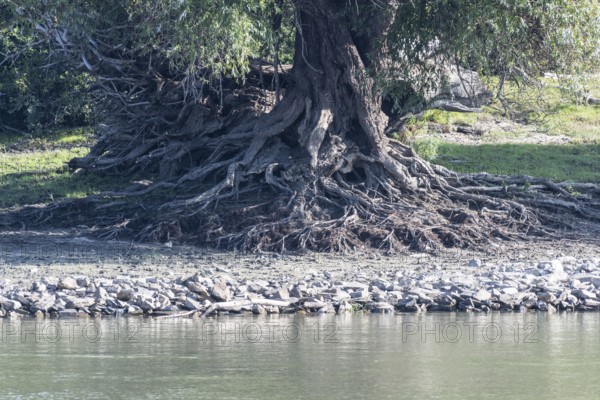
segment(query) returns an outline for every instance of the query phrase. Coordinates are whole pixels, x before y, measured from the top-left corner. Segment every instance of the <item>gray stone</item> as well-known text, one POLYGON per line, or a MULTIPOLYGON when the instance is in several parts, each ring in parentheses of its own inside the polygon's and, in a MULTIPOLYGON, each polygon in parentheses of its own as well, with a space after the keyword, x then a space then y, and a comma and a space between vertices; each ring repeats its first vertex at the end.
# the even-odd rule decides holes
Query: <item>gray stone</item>
POLYGON ((498 297, 498 301, 503 304, 508 305, 512 307, 516 305, 518 302, 518 298, 517 300, 514 296, 503 294, 498 297))
POLYGON ((588 298, 584 300, 584 304, 587 306, 592 307, 600 307, 600 301, 599 301, 595 299, 588 298))
POLYGON ((40 281, 46 285, 49 286, 57 287, 58 283, 59 283, 59 279, 55 277, 47 276, 45 276, 41 278, 40 281))
POLYGON ((550 272, 545 270, 541 270, 534 268, 530 268, 524 271, 529 277, 529 275, 538 277, 543 275, 550 274, 550 272))
POLYGON ((59 281, 57 286, 59 289, 66 290, 74 290, 78 288, 78 286, 77 282, 74 278, 70 277, 65 277, 59 281))
POLYGON ((256 293, 263 293, 268 290, 267 289, 266 287, 258 285, 258 284, 250 282, 250 283, 247 284, 247 289, 249 292, 256 293))
POLYGON ((254 304, 252 307, 252 313, 258 315, 262 315, 267 314, 267 310, 262 306, 257 304, 254 304))
POLYGON ((413 312, 420 312, 422 308, 418 304, 416 299, 414 298, 409 298, 404 300, 403 300, 397 304, 398 307, 400 311, 413 312))
POLYGON ((203 310, 204 308, 200 303, 190 298, 186 298, 185 303, 184 301, 183 307, 184 307, 189 310, 194 310, 198 311, 199 310, 203 310))
POLYGON ((317 299, 313 299, 315 300, 310 300, 303 303, 304 308, 307 309, 319 309, 325 306, 327 304, 326 303, 317 299))
POLYGON ((39 282, 34 282, 32 286, 32 290, 36 291, 40 293, 47 291, 47 287, 46 284, 39 282))
POLYGON ((58 314, 59 318, 74 318, 78 317, 78 311, 74 309, 64 309, 66 310, 62 310, 58 311, 58 314))
POLYGON ((369 286, 366 284, 361 283, 353 281, 354 282, 345 282, 341 285, 342 289, 347 290, 366 290, 368 291, 369 286))
POLYGON ((143 300, 139 302, 138 306, 145 312, 147 312, 151 311, 155 309, 155 307, 154 303, 152 299, 143 299, 143 300))
POLYGON ((282 288, 274 291, 273 296, 274 299, 288 300, 290 299, 290 295, 287 289, 283 288, 282 288))
POLYGON ((141 287, 136 287, 135 293, 135 297, 138 298, 138 297, 143 299, 147 298, 151 298, 154 297, 155 293, 155 291, 151 290, 141 287))
POLYGON ((131 300, 133 296, 133 292, 134 293, 132 289, 126 288, 127 289, 122 289, 118 291, 117 295, 117 299, 126 302, 131 300))
POLYGON ((519 293, 518 289, 516 287, 510 286, 508 286, 501 289, 501 293, 504 294, 511 295, 515 295, 519 293))
POLYGON ((592 272, 598 269, 598 268, 595 262, 588 260, 581 265, 581 269, 587 272, 592 272))
POLYGON ((575 290, 571 293, 580 299, 597 299, 597 298, 596 294, 588 290, 584 290, 580 289, 581 290, 575 290))
POLYGON ((337 301, 341 301, 343 300, 350 299, 351 297, 349 293, 345 291, 340 289, 336 289, 335 292, 332 293, 332 298, 337 301))
POLYGON ((372 282, 372 284, 373 286, 378 288, 383 291, 385 291, 389 288, 388 287, 392 286, 389 281, 387 281, 379 278, 372 282))
POLYGON ((94 295, 94 297, 98 300, 102 300, 109 296, 108 295, 107 291, 102 287, 98 287, 95 292, 94 295))
POLYGON ((29 307, 32 301, 39 299, 39 297, 36 293, 32 299, 32 294, 27 292, 21 292, 13 295, 13 300, 17 300, 18 301, 25 307, 29 307))
POLYGON ((110 299, 106 299, 106 305, 112 308, 125 308, 127 305, 127 303, 116 299, 112 299, 108 298, 110 299))
POLYGON ((0 305, 7 310, 10 311, 21 309, 22 305, 19 301, 7 299, 7 298, 0 297, 0 305))
POLYGON ((289 295, 292 297, 296 298, 300 298, 304 297, 304 294, 302 290, 300 285, 296 285, 289 291, 289 295))
POLYGON ((214 286, 211 291, 211 294, 216 300, 224 302, 230 301, 233 297, 231 292, 229 288, 223 284, 219 284, 214 286))
POLYGON ((254 280, 253 283, 261 287, 266 288, 270 286, 270 283, 268 281, 264 280, 256 279, 258 280, 254 280))
POLYGON ((368 290, 366 289, 360 289, 362 290, 358 290, 350 294, 350 297, 353 299, 366 299, 370 298, 370 294, 368 290))
POLYGON ((547 292, 539 292, 537 295, 539 300, 544 302, 547 303, 554 303, 557 299, 557 298, 554 294, 547 292))
POLYGON ((481 289, 479 290, 472 295, 473 299, 479 301, 479 302, 483 302, 489 300, 491 297, 491 293, 484 289, 481 289))
POLYGON ((199 294, 202 297, 209 297, 210 295, 207 288, 201 284, 197 282, 193 281, 187 281, 185 286, 192 292, 199 294))
POLYGON ((83 287, 87 287, 91 284, 91 280, 87 277, 78 277, 76 281, 78 286, 83 287))
POLYGON ((143 310, 139 307, 135 305, 129 305, 126 310, 128 315, 136 316, 143 315, 143 310))
POLYGON ((52 296, 48 294, 44 294, 38 301, 33 302, 31 306, 30 305, 30 310, 35 313, 35 312, 39 310, 40 311, 46 312, 55 305, 55 298, 52 296))
POLYGON ((77 298, 73 299, 67 303, 66 307, 69 308, 75 308, 79 309, 82 308, 89 307, 94 304, 95 304, 95 299, 87 297, 83 297, 85 298, 77 298))

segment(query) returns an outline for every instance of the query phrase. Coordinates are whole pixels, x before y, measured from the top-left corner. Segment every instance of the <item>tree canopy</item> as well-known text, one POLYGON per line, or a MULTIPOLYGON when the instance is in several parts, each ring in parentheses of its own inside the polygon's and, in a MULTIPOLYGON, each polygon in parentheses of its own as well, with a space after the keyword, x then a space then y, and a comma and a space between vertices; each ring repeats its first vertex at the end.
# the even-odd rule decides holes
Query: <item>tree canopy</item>
MULTIPOLYGON (((408 111, 424 109, 447 79, 449 68, 497 77, 499 98, 507 79, 529 84, 548 71, 571 80, 584 76, 600 64, 600 7, 596 0, 374 0, 368 1, 324 0, 109 0, 100 2, 79 0, 1 0, 0 5, 18 17, 2 24, 26 33, 31 45, 47 47, 46 65, 63 65, 89 76, 88 88, 100 123, 99 140, 87 157, 72 160, 72 169, 106 173, 142 173, 151 178, 119 192, 88 199, 84 205, 119 210, 118 217, 103 219, 107 229, 162 241, 189 232, 199 241, 240 245, 249 248, 306 248, 343 250, 365 245, 390 248, 406 245, 416 248, 475 244, 492 238, 546 232, 562 223, 550 214, 558 208, 572 208, 573 203, 552 197, 565 194, 549 183, 539 184, 550 198, 501 193, 496 177, 462 177, 420 159, 410 148, 387 137, 386 128, 408 111), (145 199, 146 214, 121 199, 141 196, 167 188, 174 198, 154 204, 145 199)), ((82 209, 83 205, 70 202, 44 211, 59 216, 59 210, 82 209)), ((576 210, 586 219, 597 218, 597 211, 580 204, 576 210)))

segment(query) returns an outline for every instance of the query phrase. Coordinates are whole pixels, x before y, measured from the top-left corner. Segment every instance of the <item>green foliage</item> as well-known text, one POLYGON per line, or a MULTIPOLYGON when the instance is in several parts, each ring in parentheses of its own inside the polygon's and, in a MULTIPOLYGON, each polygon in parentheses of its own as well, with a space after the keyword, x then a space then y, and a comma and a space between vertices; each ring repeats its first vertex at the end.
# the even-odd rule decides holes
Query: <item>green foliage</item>
MULTIPOLYGON (((11 64, 1 79, 12 84, 11 91, 21 94, 2 108, 10 110, 40 109, 40 105, 24 94, 49 86, 33 98, 55 97, 63 104, 72 97, 56 95, 58 88, 71 87, 81 91, 91 82, 66 67, 66 63, 57 63, 61 58, 70 60, 70 67, 88 70, 93 77, 118 78, 114 90, 132 103, 147 101, 148 89, 130 81, 150 72, 158 81, 164 78, 186 83, 185 90, 195 96, 205 83, 217 89, 225 78, 242 81, 249 69, 249 60, 257 58, 292 62, 296 27, 293 2, 286 0, 107 0, 95 2, 84 0, 0 0, 3 15, 14 17, 14 22, 4 27, 3 46, 23 47, 23 43, 38 39, 49 41, 51 46, 37 48, 37 57, 49 66, 45 69, 31 69, 29 65, 40 65, 24 58, 22 69, 11 64), (13 45, 5 29, 16 29, 26 40, 13 45), (50 77, 39 85, 42 76, 50 77)), ((590 70, 600 64, 600 4, 595 0, 437 0, 398 2, 398 9, 384 7, 385 2, 344 3, 350 27, 356 35, 369 34, 378 16, 386 11, 393 25, 377 42, 382 46, 372 50, 370 57, 388 56, 386 63, 374 63, 373 71, 379 79, 379 89, 394 100, 396 109, 405 110, 422 108, 431 92, 439 86, 449 65, 457 65, 476 70, 486 76, 501 76, 495 81, 498 94, 504 96, 505 80, 512 80, 517 88, 529 84, 528 77, 552 71, 577 94, 587 87, 585 78, 590 70)), ((72 102, 60 112, 50 113, 58 117, 77 114, 77 102, 72 102)))
POLYGON ((259 40, 263 32, 261 20, 254 22, 253 14, 260 15, 264 10, 264 2, 248 2, 248 8, 244 9, 239 1, 211 0, 181 1, 176 0, 150 1, 131 0, 123 2, 129 18, 136 22, 132 27, 133 48, 143 55, 150 53, 163 56, 171 62, 173 67, 186 69, 190 72, 196 72, 198 68, 210 68, 211 72, 219 76, 224 75, 241 78, 247 73, 248 58, 257 56, 261 44, 259 40))
POLYGON ((167 67, 195 78, 222 77, 243 78, 248 71, 248 60, 273 53, 276 40, 280 42, 280 61, 291 62, 294 28, 291 6, 286 1, 280 9, 276 1, 256 0, 108 0, 100 2, 57 0, 50 5, 42 0, 21 0, 22 13, 28 21, 44 22, 44 28, 49 32, 69 32, 70 45, 79 46, 87 60, 81 60, 89 67, 94 68, 92 61, 98 55, 89 50, 89 42, 97 43, 100 39, 107 44, 120 46, 122 53, 142 57, 153 57, 149 67, 160 68, 167 67), (276 13, 282 14, 282 26, 276 31, 273 27, 273 19, 276 13), (167 60, 167 65, 160 64, 167 60))
POLYGON ((438 156, 438 151, 441 141, 436 138, 429 137, 425 138, 418 139, 414 142, 413 147, 417 154, 423 158, 428 161, 434 161, 438 156))
POLYGON ((52 59, 47 46, 36 41, 32 28, 28 23, 15 23, 16 15, 13 10, 7 7, 7 3, 0 1, 0 130, 13 129, 38 133, 44 129, 62 126, 74 126, 86 124, 90 121, 91 113, 86 91, 90 81, 88 76, 74 71, 64 64, 52 59))
POLYGON ((442 110, 428 110, 423 114, 422 120, 428 122, 434 122, 443 125, 448 125, 450 120, 449 116, 449 112, 442 110))
MULTIPOLYGON (((412 83, 412 88, 423 97, 439 85, 447 65, 457 65, 478 71, 484 75, 496 75, 501 77, 496 88, 500 94, 505 79, 512 79, 519 85, 527 85, 526 76, 539 76, 545 72, 552 71, 565 79, 577 81, 600 64, 600 4, 595 0, 440 0, 436 1, 408 1, 400 3, 393 26, 385 43, 395 63, 391 71, 383 75, 383 86, 393 78, 412 83)), ((390 92, 395 95, 392 86, 390 92)))

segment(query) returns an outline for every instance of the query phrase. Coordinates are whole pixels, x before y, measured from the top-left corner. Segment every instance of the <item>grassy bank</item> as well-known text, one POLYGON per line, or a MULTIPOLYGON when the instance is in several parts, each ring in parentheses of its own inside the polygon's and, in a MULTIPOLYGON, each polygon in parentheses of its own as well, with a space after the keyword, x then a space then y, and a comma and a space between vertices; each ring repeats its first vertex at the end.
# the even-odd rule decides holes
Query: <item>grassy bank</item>
POLYGON ((67 162, 74 157, 84 156, 88 151, 93 140, 89 131, 84 129, 75 129, 57 132, 40 137, 33 137, 25 138, 19 135, 4 134, 0 136, 0 190, 3 194, 0 198, 0 208, 8 208, 26 205, 51 203, 61 198, 79 198, 108 189, 118 187, 120 182, 113 177, 101 177, 93 174, 73 175, 66 166, 67 162))
MULTIPOLYGON (((435 110, 428 111, 418 120, 411 121, 400 139, 413 145, 418 153, 425 158, 459 172, 484 172, 513 175, 529 175, 564 181, 600 182, 600 106, 583 104, 575 97, 557 89, 558 82, 546 79, 549 89, 542 92, 530 90, 520 94, 522 103, 512 110, 512 115, 508 116, 499 101, 483 107, 481 113, 460 113, 435 110)), ((588 90, 594 97, 600 97, 600 77, 589 82, 588 90)))
POLYGON ((484 144, 472 146, 444 142, 439 144, 438 153, 435 162, 458 172, 473 173, 484 171, 489 173, 507 175, 524 175, 542 177, 558 181, 600 182, 600 144, 567 144, 563 145, 513 144, 484 144))

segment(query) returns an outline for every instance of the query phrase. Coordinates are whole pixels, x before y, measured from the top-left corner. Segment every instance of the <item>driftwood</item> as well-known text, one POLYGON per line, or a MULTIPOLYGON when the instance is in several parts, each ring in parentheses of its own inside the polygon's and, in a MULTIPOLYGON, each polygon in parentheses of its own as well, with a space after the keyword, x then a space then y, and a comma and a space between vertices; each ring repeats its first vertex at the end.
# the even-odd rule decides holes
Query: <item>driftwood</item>
POLYGON ((192 310, 190 311, 184 312, 168 315, 166 315, 155 317, 155 319, 161 319, 178 318, 190 316, 192 316, 199 311, 196 310, 192 310))
POLYGON ((429 108, 434 109, 438 109, 446 111, 468 113, 480 113, 482 112, 481 108, 475 108, 466 106, 459 102, 453 101, 441 100, 437 100, 430 105, 429 108))
POLYGON ((600 105, 600 99, 598 98, 593 97, 591 96, 587 96, 586 99, 587 103, 591 105, 600 105))
POLYGON ((216 311, 237 311, 244 307, 251 307, 255 305, 266 306, 285 307, 289 307, 293 304, 289 301, 280 300, 264 299, 252 299, 250 300, 240 300, 225 302, 213 303, 202 313, 201 318, 204 318, 216 311))

